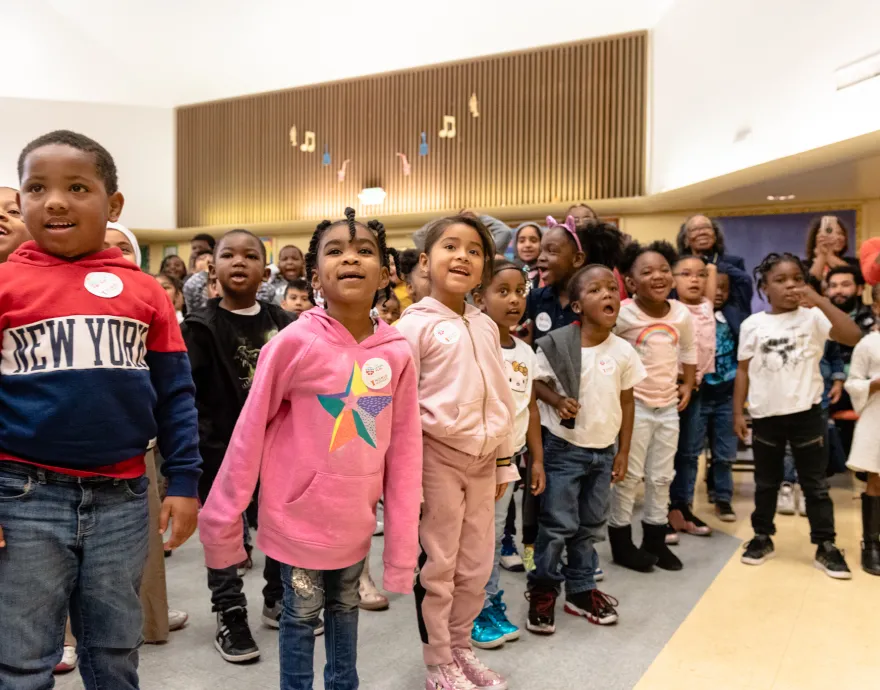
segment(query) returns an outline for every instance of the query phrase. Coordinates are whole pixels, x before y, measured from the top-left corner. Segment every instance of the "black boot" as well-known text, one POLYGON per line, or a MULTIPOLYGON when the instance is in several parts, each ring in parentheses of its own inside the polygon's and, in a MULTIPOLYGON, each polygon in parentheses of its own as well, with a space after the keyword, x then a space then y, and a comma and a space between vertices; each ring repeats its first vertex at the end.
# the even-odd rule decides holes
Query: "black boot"
POLYGON ((861 564, 864 571, 870 574, 880 576, 880 497, 870 496, 863 492, 862 498, 863 539, 861 564))
POLYGON ((657 559, 657 567, 665 570, 676 571, 680 570, 684 567, 682 563, 667 546, 665 542, 666 530, 666 525, 655 525, 642 522, 644 536, 642 545, 642 549, 654 555, 657 559))
POLYGON ((608 527, 609 542, 611 547, 613 561, 619 565, 640 572, 649 572, 653 570, 653 566, 657 563, 657 557, 635 546, 632 540, 632 528, 630 524, 622 527, 608 527))

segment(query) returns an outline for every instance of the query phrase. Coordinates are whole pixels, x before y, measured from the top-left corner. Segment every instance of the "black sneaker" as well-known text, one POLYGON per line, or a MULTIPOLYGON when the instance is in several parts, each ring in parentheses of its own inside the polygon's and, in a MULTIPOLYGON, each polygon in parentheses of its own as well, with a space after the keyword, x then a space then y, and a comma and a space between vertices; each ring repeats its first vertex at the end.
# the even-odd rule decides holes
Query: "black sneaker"
POLYGON ((730 503, 725 501, 716 501, 715 508, 716 514, 721 521, 726 522, 736 522, 736 515, 732 508, 730 503))
POLYGON ((223 659, 232 663, 241 663, 257 659, 260 655, 260 651, 254 640, 248 625, 247 612, 245 608, 239 606, 217 613, 217 631, 214 644, 223 659))
POLYGON ((618 600, 596 589, 572 594, 566 594, 566 599, 564 609, 567 613, 584 617, 591 622, 598 625, 610 625, 618 622, 618 614, 615 607, 619 605, 618 600))
POLYGON ((773 543, 770 537, 766 535, 756 535, 753 539, 745 545, 745 551, 741 558, 741 562, 750 565, 761 565, 771 558, 775 556, 775 551, 773 543))
POLYGON ((823 571, 830 577, 836 579, 847 580, 852 579, 852 574, 846 563, 843 554, 832 541, 826 541, 818 546, 814 562, 814 566, 823 571))
POLYGON ((525 597, 530 603, 526 629, 534 633, 547 635, 555 633, 555 605, 558 594, 554 588, 539 585, 531 588, 525 593, 525 597))

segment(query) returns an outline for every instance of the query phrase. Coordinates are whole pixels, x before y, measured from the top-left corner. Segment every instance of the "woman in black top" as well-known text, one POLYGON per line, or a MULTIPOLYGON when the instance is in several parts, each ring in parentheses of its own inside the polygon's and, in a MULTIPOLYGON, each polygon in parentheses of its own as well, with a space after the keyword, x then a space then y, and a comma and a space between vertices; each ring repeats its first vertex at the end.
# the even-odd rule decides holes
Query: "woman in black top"
POLYGON ((832 215, 827 215, 813 219, 808 230, 806 263, 811 280, 820 283, 831 269, 841 266, 851 265, 858 266, 858 259, 846 256, 848 249, 849 230, 839 217, 832 215))

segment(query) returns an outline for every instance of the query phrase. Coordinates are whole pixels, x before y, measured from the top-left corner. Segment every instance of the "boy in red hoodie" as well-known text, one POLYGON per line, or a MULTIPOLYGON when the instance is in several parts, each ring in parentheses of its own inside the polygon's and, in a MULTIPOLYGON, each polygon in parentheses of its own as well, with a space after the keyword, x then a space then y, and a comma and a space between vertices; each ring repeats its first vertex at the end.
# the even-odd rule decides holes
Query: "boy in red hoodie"
POLYGON ((160 522, 163 530, 173 518, 172 548, 179 546, 194 532, 197 510, 196 489, 201 463, 191 374, 174 312, 158 283, 124 258, 118 248, 103 250, 107 221, 117 221, 125 200, 118 191, 115 163, 106 149, 85 136, 59 130, 38 138, 23 149, 18 164, 22 216, 34 241, 23 244, 0 269, 0 537, 0 688, 51 688, 53 668, 59 659, 68 605, 80 652, 82 678, 87 689, 136 690, 142 615, 138 594, 148 543, 148 483, 145 477, 144 450, 157 435, 169 484, 160 522))

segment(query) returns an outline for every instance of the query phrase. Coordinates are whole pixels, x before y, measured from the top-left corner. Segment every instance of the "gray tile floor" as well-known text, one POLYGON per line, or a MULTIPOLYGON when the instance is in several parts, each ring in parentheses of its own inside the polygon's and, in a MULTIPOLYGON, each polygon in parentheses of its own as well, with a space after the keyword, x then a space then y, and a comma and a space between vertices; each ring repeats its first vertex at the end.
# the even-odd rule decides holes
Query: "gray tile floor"
MULTIPOLYGON (((509 678, 511 689, 567 690, 576 687, 630 690, 703 594, 740 542, 717 531, 710 539, 684 536, 676 550, 686 566, 682 572, 639 574, 616 567, 611 563, 607 543, 598 547, 607 578, 600 588, 620 600, 618 625, 601 628, 579 618, 563 614, 561 604, 557 608, 557 634, 541 639, 523 630, 522 638, 500 650, 479 652, 483 659, 509 678)), ((166 563, 170 605, 190 612, 187 628, 173 634, 166 645, 144 647, 141 657, 141 683, 143 690, 216 690, 250 688, 275 688, 279 687, 277 632, 260 625, 262 555, 256 554, 255 568, 245 579, 253 631, 262 652, 262 660, 250 666, 235 666, 222 660, 213 647, 214 622, 204 575, 201 547, 196 536, 166 563)), ((419 639, 412 597, 394 596, 389 612, 361 612, 358 664, 362 687, 367 690, 421 690, 424 686, 419 639)), ((527 611, 524 574, 502 573, 509 618, 517 625, 523 625, 527 611)), ((372 558, 374 577, 381 574, 382 538, 374 538, 372 558)), ((71 690, 83 688, 77 672, 58 679, 58 689, 71 690)), ((323 645, 316 645, 316 688, 323 688, 321 671, 325 657, 323 645)))

